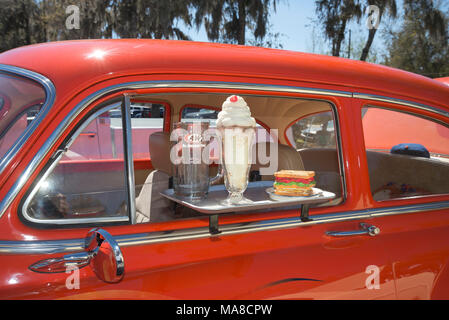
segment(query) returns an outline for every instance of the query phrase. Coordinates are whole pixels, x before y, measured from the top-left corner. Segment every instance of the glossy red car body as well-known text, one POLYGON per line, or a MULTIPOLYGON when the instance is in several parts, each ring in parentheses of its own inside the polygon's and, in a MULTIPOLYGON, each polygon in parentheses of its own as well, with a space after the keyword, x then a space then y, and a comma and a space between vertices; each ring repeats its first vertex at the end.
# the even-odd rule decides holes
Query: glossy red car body
MULTIPOLYGON (((119 241, 126 265, 125 278, 115 285, 101 282, 89 268, 80 269, 81 287, 77 290, 68 290, 65 285, 67 274, 38 274, 28 268, 39 260, 62 255, 51 250, 52 244, 61 240, 82 239, 92 227, 55 229, 35 228, 23 223, 18 214, 22 198, 39 171, 55 150, 57 143, 49 149, 44 159, 7 206, 0 220, 0 298, 9 299, 319 299, 449 299, 449 195, 443 195, 377 202, 371 196, 360 109, 368 103, 427 116, 449 125, 449 88, 443 83, 410 73, 372 64, 324 56, 250 47, 175 41, 139 40, 93 40, 48 43, 15 49, 0 55, 0 64, 14 66, 36 72, 50 79, 56 89, 56 98, 50 111, 0 176, 0 199, 6 197, 32 160, 61 122, 77 104, 90 95, 109 86, 142 81, 195 81, 225 83, 215 91, 233 94, 253 93, 252 89, 225 88, 227 83, 318 89, 328 92, 323 98, 335 104, 339 115, 347 198, 340 206, 311 209, 311 216, 351 213, 350 218, 307 225, 296 224, 287 227, 175 241, 166 241, 127 245, 119 241), (337 239, 325 235, 327 230, 356 230, 360 222, 374 224, 382 230, 377 237, 360 236, 337 239), (370 264, 380 268, 380 289, 368 289, 365 285, 370 264), (20 246, 48 246, 46 252, 20 251, 20 246), (440 112, 416 106, 430 106, 440 112), (349 92, 350 96, 336 93, 349 92)), ((109 226, 104 228, 118 239, 122 236, 208 226, 207 219, 200 218, 181 221, 151 224, 109 226)), ((291 210, 248 215, 226 216, 219 221, 223 225, 260 220, 273 220, 297 217, 298 212, 291 210)), ((184 92, 183 88, 157 88, 121 89, 98 100, 103 101, 127 92, 138 93, 184 92)), ((258 89, 260 94, 324 99, 314 91, 298 93, 258 89)), ((68 126, 58 141, 62 141, 76 121, 68 126)), ((208 93, 208 88, 197 87, 189 90, 208 93)), ((89 107, 75 118, 80 119, 88 111, 89 107)))

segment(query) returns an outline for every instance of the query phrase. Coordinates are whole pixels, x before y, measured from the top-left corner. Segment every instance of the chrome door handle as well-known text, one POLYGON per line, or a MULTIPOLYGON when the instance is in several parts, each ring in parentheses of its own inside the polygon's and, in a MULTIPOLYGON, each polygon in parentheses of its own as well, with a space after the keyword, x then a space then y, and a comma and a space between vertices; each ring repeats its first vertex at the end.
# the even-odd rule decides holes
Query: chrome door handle
POLYGON ((111 283, 119 282, 123 278, 125 268, 123 256, 120 248, 114 238, 104 229, 96 228, 89 231, 85 239, 84 252, 66 255, 58 258, 52 258, 39 261, 29 266, 29 270, 40 273, 66 273, 69 266, 75 266, 79 268, 90 265, 97 277, 106 282, 111 283))
POLYGON ((381 229, 373 225, 371 225, 364 223, 360 223, 361 230, 347 231, 327 231, 326 234, 333 237, 340 237, 353 236, 364 235, 375 236, 379 234, 381 229))

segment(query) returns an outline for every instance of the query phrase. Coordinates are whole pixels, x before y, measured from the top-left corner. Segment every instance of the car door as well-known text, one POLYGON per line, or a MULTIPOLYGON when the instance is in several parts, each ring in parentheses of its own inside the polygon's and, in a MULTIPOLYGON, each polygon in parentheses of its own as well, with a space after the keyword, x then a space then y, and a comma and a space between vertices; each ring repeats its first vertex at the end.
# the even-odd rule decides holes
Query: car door
POLYGON ((395 230, 389 250, 392 254, 398 299, 447 299, 449 246, 448 241, 449 224, 448 216, 449 184, 447 179, 449 166, 449 121, 441 110, 429 108, 412 108, 399 104, 394 105, 387 102, 360 101, 363 117, 364 136, 373 208, 380 210, 401 212, 413 207, 409 214, 396 217, 393 226, 395 230), (383 130, 377 130, 381 125, 383 130))
MULTIPOLYGON (((9 269, 9 285, 1 289, 0 296, 7 298, 62 298, 85 299, 119 298, 168 299, 386 299, 395 298, 395 286, 391 252, 384 249, 392 245, 391 218, 379 212, 377 216, 367 211, 365 205, 368 183, 362 180, 360 161, 364 151, 360 138, 362 130, 360 112, 354 112, 351 95, 331 95, 329 91, 301 92, 287 97, 278 92, 260 95, 258 85, 244 86, 253 90, 249 94, 235 87, 231 90, 223 84, 220 93, 202 83, 202 91, 171 94, 163 90, 153 98, 171 102, 175 112, 184 104, 200 104, 203 99, 219 101, 232 93, 239 93, 251 103, 253 116, 285 133, 288 126, 299 118, 319 110, 330 112, 333 121, 335 148, 331 161, 337 161, 341 198, 337 202, 310 209, 310 220, 300 218, 300 207, 231 214, 219 217, 219 234, 211 235, 209 227, 209 217, 191 212, 184 212, 185 216, 178 220, 175 212, 172 220, 133 224, 132 194, 139 197, 129 176, 131 171, 132 147, 124 147, 125 155, 121 160, 103 164, 69 177, 55 157, 43 170, 39 178, 32 183, 21 204, 21 218, 14 223, 27 223, 27 232, 37 238, 50 235, 53 240, 31 242, 19 250, 11 243, 3 242, 3 247, 10 246, 9 253, 1 257, 9 269), (124 277, 117 283, 108 283, 99 279, 91 268, 87 267, 62 273, 35 272, 30 266, 67 253, 83 250, 83 237, 93 226, 105 229, 113 236, 123 254, 125 269, 124 277), (64 188, 50 194, 43 188, 48 177, 53 177, 64 188), (92 214, 81 219, 73 214, 89 207, 101 207, 101 210, 86 210, 92 214), (43 218, 35 214, 49 208, 60 215, 43 218), (113 172, 106 184, 104 178, 89 179, 92 175, 99 176, 113 172), (278 117, 273 118, 273 109, 257 106, 277 106, 278 117), (183 104, 175 104, 181 96, 183 104), (42 207, 43 200, 51 204, 42 207)), ((119 110, 131 113, 125 102, 105 105, 77 106, 93 110, 87 116, 72 119, 81 124, 93 122, 106 111, 119 110)), ((123 142, 131 141, 132 123, 124 121, 123 142)), ((280 137, 288 158, 299 154, 280 137)), ((75 144, 80 131, 65 132, 60 133, 72 138, 64 139, 75 144)), ((152 175, 145 183, 155 187, 159 181, 152 175)), ((70 143, 60 150, 70 151, 70 143)), ((167 212, 173 204, 167 203, 167 212)))

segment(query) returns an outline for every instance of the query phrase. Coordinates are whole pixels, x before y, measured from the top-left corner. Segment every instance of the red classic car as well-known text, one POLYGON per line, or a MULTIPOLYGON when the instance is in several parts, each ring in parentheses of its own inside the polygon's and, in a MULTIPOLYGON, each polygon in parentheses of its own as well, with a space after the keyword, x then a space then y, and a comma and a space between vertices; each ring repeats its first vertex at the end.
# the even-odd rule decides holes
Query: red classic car
MULTIPOLYGON (((449 299, 449 87, 443 82, 378 65, 325 56, 262 48, 177 41, 141 40, 88 40, 48 43, 24 47, 0 53, 0 299, 449 299), (160 194, 172 186, 169 133, 173 123, 189 119, 203 119, 213 126, 223 101, 231 94, 237 94, 246 100, 257 123, 256 146, 278 144, 277 169, 315 171, 317 187, 335 194, 334 200, 310 206, 308 218, 304 215, 306 206, 251 209, 220 215, 217 219, 176 204, 160 194), (398 144, 419 145, 428 155, 392 152, 398 144)), ((251 168, 249 188, 272 185, 273 176, 260 174, 263 164, 255 163, 251 168)))

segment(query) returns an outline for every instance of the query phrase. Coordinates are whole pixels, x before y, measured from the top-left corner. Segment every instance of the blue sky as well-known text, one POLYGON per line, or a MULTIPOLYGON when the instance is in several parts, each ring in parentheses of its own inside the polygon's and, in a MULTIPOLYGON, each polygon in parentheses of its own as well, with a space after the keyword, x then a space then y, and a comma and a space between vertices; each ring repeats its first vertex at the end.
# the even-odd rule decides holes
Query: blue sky
MULTIPOLYGON (((310 31, 306 29, 305 25, 310 24, 309 17, 314 17, 315 13, 314 0, 301 0, 303 1, 293 0, 288 1, 284 0, 280 0, 277 6, 276 12, 273 12, 271 16, 271 22, 273 26, 272 31, 282 33, 283 35, 280 39, 284 49, 298 51, 307 51, 307 41, 311 42, 310 31)), ((197 33, 195 27, 187 33, 194 41, 208 41, 204 28, 203 26, 197 33)))
MULTIPOLYGON (((282 34, 279 40, 283 44, 283 49, 297 51, 305 52, 324 53, 329 50, 330 46, 323 42, 322 31, 312 25, 312 19, 316 19, 315 10, 315 0, 280 0, 277 6, 277 10, 271 14, 270 22, 273 28, 271 32, 282 34)), ((353 21, 349 26, 352 32, 352 47, 358 42, 360 43, 366 39, 367 35, 366 22, 366 18, 363 18, 359 23, 353 21)), ((204 28, 203 26, 197 33, 195 28, 186 33, 194 40, 199 41, 208 41, 204 28)), ((374 43, 374 50, 383 51, 384 45, 381 36, 382 30, 379 30, 374 43)), ((398 7, 402 7, 402 0, 398 0, 398 7)), ((389 22, 383 21, 384 24, 389 22)), ((346 37, 345 41, 349 40, 346 37)))

